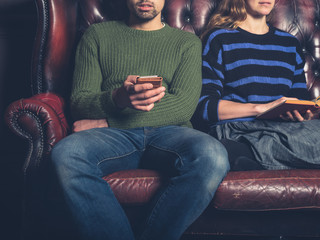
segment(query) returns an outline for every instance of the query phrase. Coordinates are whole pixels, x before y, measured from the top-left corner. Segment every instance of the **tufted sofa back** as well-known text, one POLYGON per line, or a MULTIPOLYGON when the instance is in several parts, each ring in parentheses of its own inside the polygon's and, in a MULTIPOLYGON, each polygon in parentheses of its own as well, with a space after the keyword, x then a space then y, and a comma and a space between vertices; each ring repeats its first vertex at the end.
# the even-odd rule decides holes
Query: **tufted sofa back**
MULTIPOLYGON (((118 19, 122 19, 126 14, 125 0, 37 0, 39 23, 36 38, 33 58, 32 75, 32 90, 34 94, 45 92, 54 92, 67 98, 70 91, 70 86, 72 78, 73 64, 75 49, 78 41, 83 33, 90 25, 98 22, 118 19)), ((274 15, 271 24, 296 36, 300 41, 302 46, 306 61, 305 69, 308 87, 313 97, 320 95, 320 10, 320 0, 276 0, 274 15)), ((213 13, 221 0, 166 0, 165 8, 163 12, 163 20, 171 26, 200 35, 204 29, 210 17, 213 13)))

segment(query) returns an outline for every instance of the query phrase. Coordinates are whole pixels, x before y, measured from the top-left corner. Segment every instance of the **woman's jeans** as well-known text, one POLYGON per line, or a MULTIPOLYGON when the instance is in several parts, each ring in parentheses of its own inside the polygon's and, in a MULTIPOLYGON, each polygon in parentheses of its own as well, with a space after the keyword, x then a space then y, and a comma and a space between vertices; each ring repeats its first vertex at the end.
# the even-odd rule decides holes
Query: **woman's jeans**
POLYGON ((63 193, 65 203, 70 212, 80 239, 101 240, 130 240, 134 239, 155 240, 178 240, 186 229, 204 210, 212 199, 217 188, 229 169, 227 153, 222 144, 211 136, 193 129, 175 126, 154 128, 140 128, 124 130, 109 128, 97 128, 72 134, 59 142, 52 151, 52 161, 53 169, 63 193), (142 229, 139 233, 133 231, 125 214, 107 182, 101 178, 106 175, 117 171, 138 168, 154 169, 169 175, 169 182, 152 203, 150 212, 142 229))

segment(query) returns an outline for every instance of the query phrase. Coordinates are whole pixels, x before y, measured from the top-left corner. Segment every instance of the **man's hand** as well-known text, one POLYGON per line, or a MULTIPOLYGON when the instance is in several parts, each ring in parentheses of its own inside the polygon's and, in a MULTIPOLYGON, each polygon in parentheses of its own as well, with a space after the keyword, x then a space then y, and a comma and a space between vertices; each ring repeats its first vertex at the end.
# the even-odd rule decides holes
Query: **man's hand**
POLYGON ((153 89, 153 85, 150 83, 140 84, 136 84, 137 75, 129 75, 125 81, 124 80, 123 86, 119 88, 114 90, 113 95, 113 99, 116 105, 120 108, 124 108, 129 107, 138 110, 145 111, 149 111, 154 108, 154 103, 160 101, 164 97, 165 93, 165 87, 161 87, 153 89))
POLYGON ((77 132, 94 128, 99 128, 108 127, 108 123, 107 123, 106 119, 82 119, 84 120, 79 120, 75 122, 74 121, 73 128, 73 132, 77 132))

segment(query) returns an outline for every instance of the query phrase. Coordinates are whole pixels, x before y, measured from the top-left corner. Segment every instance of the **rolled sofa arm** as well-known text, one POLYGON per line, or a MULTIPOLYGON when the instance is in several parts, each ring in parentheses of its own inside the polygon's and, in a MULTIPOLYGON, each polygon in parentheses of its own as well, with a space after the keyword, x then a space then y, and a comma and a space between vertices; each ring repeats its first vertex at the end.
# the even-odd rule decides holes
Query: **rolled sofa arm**
POLYGON ((55 144, 67 135, 68 131, 68 125, 64 113, 64 99, 57 95, 52 93, 41 93, 30 98, 17 100, 8 106, 5 115, 5 120, 9 128, 16 134, 29 142, 29 149, 24 168, 24 173, 28 170, 34 170, 40 166, 41 160, 47 158, 55 144))
POLYGON ((46 239, 46 234, 45 216, 43 213, 47 210, 46 199, 48 181, 46 177, 47 173, 44 169, 48 166, 47 160, 54 145, 68 134, 68 125, 64 113, 64 99, 55 94, 51 93, 41 93, 30 98, 17 100, 8 106, 5 115, 5 120, 9 128, 16 134, 29 142, 29 149, 23 165, 23 174, 22 183, 23 187, 22 208, 22 231, 23 239, 46 239))

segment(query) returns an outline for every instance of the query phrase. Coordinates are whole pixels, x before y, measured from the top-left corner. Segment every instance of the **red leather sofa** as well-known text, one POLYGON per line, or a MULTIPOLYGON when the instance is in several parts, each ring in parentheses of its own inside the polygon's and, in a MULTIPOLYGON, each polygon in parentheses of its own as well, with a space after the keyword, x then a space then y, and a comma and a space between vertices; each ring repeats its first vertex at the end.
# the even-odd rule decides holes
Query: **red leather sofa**
MULTIPOLYGON (((68 101, 72 76, 75 47, 82 34, 89 25, 98 22, 121 18, 124 0, 36 0, 38 15, 38 24, 33 53, 32 72, 30 83, 33 93, 32 97, 14 102, 7 109, 5 119, 11 130, 29 142, 29 150, 26 155, 23 171, 24 197, 23 211, 24 215, 24 225, 23 236, 36 239, 40 232, 44 197, 42 192, 45 188, 44 170, 52 148, 56 143, 70 133, 69 127, 71 120, 69 116, 68 101)), ((313 238, 320 238, 320 170, 299 169, 279 171, 252 171, 230 172, 220 186, 211 204, 201 216, 185 232, 184 239, 208 239, 213 236, 298 237, 302 239, 313 238)), ((274 16, 272 22, 275 26, 294 34, 301 42, 306 60, 305 68, 308 86, 314 98, 320 94, 320 22, 320 0, 276 0, 274 16)), ((143 170, 131 170, 112 174, 103 178, 108 181, 127 213, 133 224, 138 221, 144 211, 144 207, 166 178, 153 171, 143 170)), ((167 0, 162 18, 171 26, 200 35, 220 0, 167 0)))

